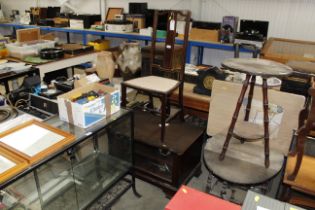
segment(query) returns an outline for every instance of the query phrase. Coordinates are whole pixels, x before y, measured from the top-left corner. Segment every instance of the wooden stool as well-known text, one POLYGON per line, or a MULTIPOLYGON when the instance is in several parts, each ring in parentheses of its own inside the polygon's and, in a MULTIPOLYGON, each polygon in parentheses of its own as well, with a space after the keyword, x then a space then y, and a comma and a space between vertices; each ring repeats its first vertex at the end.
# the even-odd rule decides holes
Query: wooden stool
MULTIPOLYGON (((249 114, 251 109, 251 103, 252 101, 254 88, 256 80, 256 76, 261 76, 263 79, 262 89, 263 93, 263 99, 264 121, 264 129, 265 151, 265 167, 268 168, 270 164, 269 155, 269 128, 268 105, 268 97, 267 90, 268 92, 267 78, 272 77, 281 77, 290 75, 292 73, 292 69, 285 65, 275 62, 261 59, 257 59, 253 58, 251 59, 236 58, 232 59, 229 59, 223 62, 222 66, 230 70, 235 71, 241 72, 246 74, 246 78, 243 84, 243 87, 240 94, 228 131, 222 151, 219 157, 220 161, 225 158, 225 154, 228 148, 229 143, 231 139, 234 134, 234 130, 235 126, 240 110, 242 104, 250 81, 250 89, 248 95, 248 101, 246 109, 246 113, 244 121, 248 121, 249 114)), ((243 138, 239 140, 247 140, 243 138)))

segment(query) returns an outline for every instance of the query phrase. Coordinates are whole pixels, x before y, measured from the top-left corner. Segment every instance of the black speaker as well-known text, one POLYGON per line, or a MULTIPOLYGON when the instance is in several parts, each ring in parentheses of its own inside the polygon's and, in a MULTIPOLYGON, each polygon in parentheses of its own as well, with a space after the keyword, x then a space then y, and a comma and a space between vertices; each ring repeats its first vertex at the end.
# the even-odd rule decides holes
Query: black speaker
POLYGON ((129 3, 129 14, 145 14, 146 11, 148 7, 148 4, 146 3, 136 3, 132 2, 134 3, 129 3))

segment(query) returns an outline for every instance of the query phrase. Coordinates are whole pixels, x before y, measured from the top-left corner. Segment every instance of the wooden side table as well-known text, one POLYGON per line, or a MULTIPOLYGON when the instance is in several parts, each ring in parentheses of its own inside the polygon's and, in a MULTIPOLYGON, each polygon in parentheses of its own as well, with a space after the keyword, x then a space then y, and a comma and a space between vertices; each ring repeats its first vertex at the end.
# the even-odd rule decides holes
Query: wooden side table
POLYGON ((256 80, 256 76, 261 76, 263 79, 262 89, 263 93, 263 100, 264 122, 265 159, 265 167, 268 168, 270 164, 269 155, 269 128, 268 105, 268 91, 267 78, 274 77, 284 77, 289 75, 293 72, 291 68, 283 64, 272 61, 261 59, 249 58, 235 58, 226 60, 222 64, 222 66, 230 70, 245 73, 246 77, 232 118, 221 154, 220 153, 219 159, 222 160, 225 158, 225 154, 228 148, 232 136, 243 141, 247 139, 244 137, 240 138, 234 135, 234 130, 241 106, 245 96, 247 90, 250 83, 250 87, 248 95, 248 99, 244 121, 248 121, 251 108, 251 104, 256 80))

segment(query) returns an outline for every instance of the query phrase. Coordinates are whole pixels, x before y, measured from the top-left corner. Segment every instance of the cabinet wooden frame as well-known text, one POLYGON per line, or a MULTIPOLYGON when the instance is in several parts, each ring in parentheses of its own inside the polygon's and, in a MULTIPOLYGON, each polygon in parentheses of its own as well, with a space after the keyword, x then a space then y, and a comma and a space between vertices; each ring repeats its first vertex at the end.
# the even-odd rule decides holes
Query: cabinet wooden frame
POLYGON ((23 159, 25 159, 28 163, 32 164, 40 161, 44 159, 44 158, 57 151, 71 142, 75 139, 75 136, 71 134, 54 127, 51 126, 42 122, 40 122, 36 120, 31 120, 8 130, 0 134, 0 146, 1 146, 15 154, 23 159), (25 128, 34 125, 35 125, 47 130, 53 133, 65 137, 47 148, 40 151, 34 155, 30 156, 17 149, 10 146, 1 141, 2 138, 8 136, 25 128))
POLYGON ((3 147, 0 144, 0 157, 7 159, 15 164, 16 165, 12 167, 5 171, 1 173, 0 174, 0 183, 1 183, 13 177, 24 170, 29 166, 26 161, 26 160, 15 154, 7 150, 3 147))

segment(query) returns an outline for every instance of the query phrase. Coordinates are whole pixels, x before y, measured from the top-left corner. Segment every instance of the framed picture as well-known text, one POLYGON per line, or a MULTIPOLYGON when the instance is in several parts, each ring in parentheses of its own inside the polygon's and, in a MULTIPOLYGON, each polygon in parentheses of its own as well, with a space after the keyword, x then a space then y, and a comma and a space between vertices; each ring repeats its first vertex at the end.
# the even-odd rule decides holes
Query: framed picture
POLYGON ((71 134, 49 125, 35 120, 32 120, 27 122, 6 131, 0 134, 0 145, 10 151, 27 160, 31 164, 39 161, 62 148, 74 140, 75 136, 71 134))
POLYGON ((0 146, 0 183, 1 183, 13 177, 17 174, 21 172, 27 168, 28 166, 27 162, 24 159, 17 155, 11 152, 0 146))

